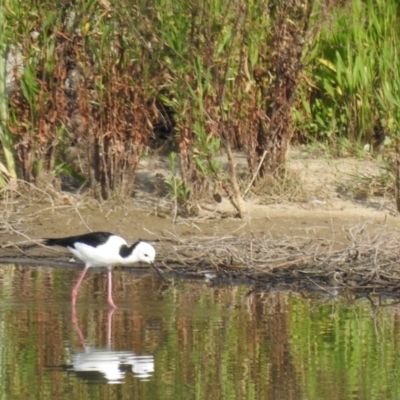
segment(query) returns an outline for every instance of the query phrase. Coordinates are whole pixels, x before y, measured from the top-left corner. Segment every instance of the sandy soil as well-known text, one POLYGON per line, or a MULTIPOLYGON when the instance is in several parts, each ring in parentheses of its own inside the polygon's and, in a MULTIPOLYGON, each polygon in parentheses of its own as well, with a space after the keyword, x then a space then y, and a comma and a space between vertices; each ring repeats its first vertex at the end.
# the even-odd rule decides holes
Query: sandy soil
MULTIPOLYGON (((179 218, 174 222, 172 218, 172 203, 166 194, 165 179, 168 175, 168 160, 158 156, 146 159, 142 163, 137 174, 137 189, 134 197, 123 204, 110 201, 101 205, 85 196, 58 192, 49 186, 31 192, 6 189, 0 213, 0 253, 10 252, 10 248, 6 243, 19 243, 46 237, 58 237, 99 230, 110 231, 122 235, 129 241, 135 241, 139 238, 151 241, 166 233, 187 237, 218 237, 226 235, 244 236, 295 237, 328 238, 341 246, 347 246, 349 228, 368 227, 369 234, 379 231, 385 231, 389 234, 398 235, 400 224, 393 198, 373 198, 366 196, 358 200, 337 192, 338 186, 353 179, 356 174, 380 174, 381 168, 378 162, 353 159, 316 159, 298 150, 290 153, 288 157, 288 167, 299 179, 303 195, 299 202, 281 202, 274 204, 264 204, 263 197, 250 194, 245 198, 250 218, 247 222, 234 217, 235 211, 227 198, 217 203, 212 199, 201 204, 199 215, 194 218, 179 218)), ((245 162, 244 156, 236 155, 239 173, 245 162)))

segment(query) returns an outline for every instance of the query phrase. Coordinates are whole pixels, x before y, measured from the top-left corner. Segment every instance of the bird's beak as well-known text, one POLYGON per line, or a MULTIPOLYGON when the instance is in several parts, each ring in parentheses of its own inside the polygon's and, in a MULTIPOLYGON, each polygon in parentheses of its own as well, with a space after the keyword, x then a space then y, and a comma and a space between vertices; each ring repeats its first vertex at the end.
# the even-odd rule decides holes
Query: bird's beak
POLYGON ((154 262, 151 262, 151 266, 156 270, 158 274, 162 279, 164 282, 168 284, 168 282, 164 276, 163 275, 160 269, 156 266, 154 262))

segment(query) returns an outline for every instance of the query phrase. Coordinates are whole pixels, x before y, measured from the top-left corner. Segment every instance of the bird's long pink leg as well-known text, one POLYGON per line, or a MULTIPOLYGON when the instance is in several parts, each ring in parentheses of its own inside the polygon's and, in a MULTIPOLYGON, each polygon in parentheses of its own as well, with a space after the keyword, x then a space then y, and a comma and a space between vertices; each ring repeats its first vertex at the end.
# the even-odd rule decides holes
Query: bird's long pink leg
POLYGON ((116 310, 116 308, 113 308, 108 311, 108 315, 107 334, 107 343, 110 348, 111 348, 112 342, 112 317, 116 310))
POLYGON ((72 304, 74 307, 76 303, 76 299, 78 292, 79 288, 84 278, 89 267, 85 267, 80 276, 78 281, 74 287, 72 291, 72 304))
POLYGON ((112 308, 116 309, 117 307, 114 303, 112 297, 112 271, 110 268, 108 271, 108 302, 112 308))

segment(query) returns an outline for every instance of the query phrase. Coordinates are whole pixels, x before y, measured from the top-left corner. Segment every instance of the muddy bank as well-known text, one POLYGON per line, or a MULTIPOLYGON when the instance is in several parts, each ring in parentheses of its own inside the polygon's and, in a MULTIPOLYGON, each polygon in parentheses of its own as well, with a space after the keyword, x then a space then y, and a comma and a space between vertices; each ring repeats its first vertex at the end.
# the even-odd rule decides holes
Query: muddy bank
MULTIPOLYGON (((150 210, 121 209, 107 211, 93 208, 83 208, 78 212, 71 207, 50 211, 45 207, 41 209, 36 205, 36 211, 27 206, 6 223, 0 236, 1 248, 0 263, 77 269, 83 266, 78 260, 72 262, 70 254, 62 249, 46 248, 41 245, 40 238, 65 236, 86 232, 89 225, 91 230, 107 230, 123 235, 129 242, 140 238, 152 242, 157 250, 157 261, 167 278, 205 279, 215 284, 231 284, 246 283, 264 291, 273 288, 297 290, 308 289, 329 291, 340 288, 364 293, 373 291, 393 295, 400 295, 400 275, 397 270, 400 249, 398 219, 381 213, 372 214, 365 220, 365 210, 347 215, 342 212, 322 210, 318 212, 299 209, 270 209, 246 222, 234 218, 186 219, 174 224, 170 218, 153 215, 150 210)), ((151 273, 150 269, 144 266, 120 267, 127 271, 141 276, 151 273)))

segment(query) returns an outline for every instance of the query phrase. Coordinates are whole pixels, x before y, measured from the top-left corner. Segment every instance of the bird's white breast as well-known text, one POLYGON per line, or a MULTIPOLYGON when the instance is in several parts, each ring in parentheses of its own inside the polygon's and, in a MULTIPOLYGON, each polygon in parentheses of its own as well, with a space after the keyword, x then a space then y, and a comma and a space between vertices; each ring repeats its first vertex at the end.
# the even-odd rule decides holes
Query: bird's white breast
POLYGON ((123 261, 119 253, 121 246, 127 244, 125 240, 117 235, 112 235, 114 236, 110 236, 106 243, 95 247, 79 242, 75 243, 74 248, 69 248, 72 253, 86 264, 90 266, 111 266, 119 264, 123 261))

